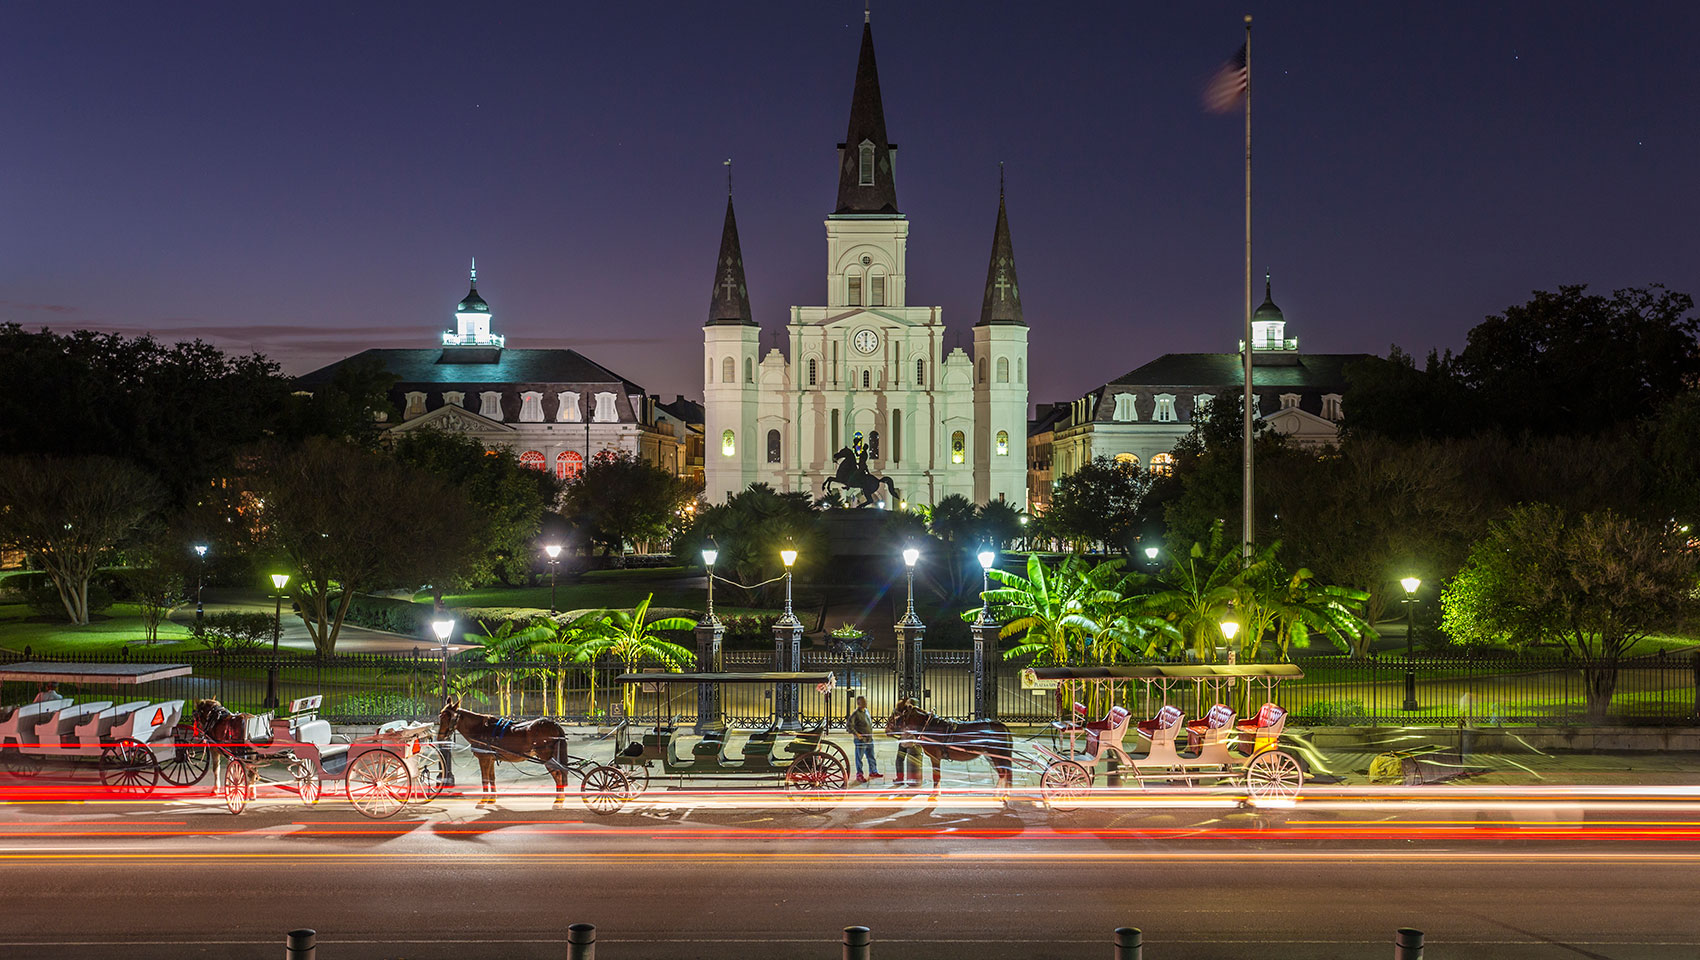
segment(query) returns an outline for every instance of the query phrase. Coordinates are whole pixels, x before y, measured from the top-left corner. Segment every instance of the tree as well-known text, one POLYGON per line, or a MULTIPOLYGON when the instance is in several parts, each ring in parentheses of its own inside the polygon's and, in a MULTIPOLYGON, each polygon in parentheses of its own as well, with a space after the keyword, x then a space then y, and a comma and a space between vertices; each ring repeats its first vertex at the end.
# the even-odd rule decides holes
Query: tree
POLYGON ((993 500, 977 508, 974 527, 976 541, 989 543, 996 549, 1005 549, 1009 543, 1023 536, 1022 513, 1003 501, 993 500))
POLYGON ((131 461, 159 481, 168 500, 179 506, 193 503, 214 479, 230 476, 238 450, 273 431, 290 389, 275 363, 259 355, 231 356, 199 340, 166 346, 148 336, 129 338, 116 334, 76 331, 62 335, 46 330, 30 333, 17 324, 0 324, 0 381, 8 386, 0 395, 0 450, 56 456, 107 456, 131 461))
POLYGON ((1051 505, 1040 521, 1045 535, 1076 545, 1100 544, 1107 550, 1127 552, 1140 525, 1139 508, 1152 476, 1100 455, 1063 478, 1056 487, 1051 505))
POLYGON ((1474 546, 1466 563, 1442 594, 1442 630, 1457 643, 1472 645, 1501 641, 1522 649, 1555 642, 1582 667, 1589 717, 1603 720, 1616 687, 1618 663, 1628 650, 1655 629, 1689 613, 1693 608, 1697 573, 1696 554, 1682 535, 1666 526, 1635 520, 1608 510, 1571 517, 1552 505, 1536 504, 1513 508, 1474 546))
POLYGON ((270 547, 295 570, 292 585, 315 649, 322 654, 333 654, 340 627, 356 592, 451 581, 461 577, 477 551, 478 515, 462 494, 438 476, 352 444, 311 437, 297 447, 272 447, 261 456, 252 484, 257 496, 256 521, 265 531, 270 547))
MULTIPOLYGON (((476 555, 469 557, 464 578, 477 584, 499 578, 505 582, 517 570, 527 570, 544 515, 560 498, 562 485, 550 472, 524 468, 510 451, 487 451, 481 443, 466 437, 428 429, 404 433, 395 443, 392 454, 402 462, 437 475, 458 490, 472 506, 477 516, 476 555)), ((434 583, 439 601, 443 584, 434 583)))
MULTIPOLYGON (((989 578, 999 585, 985 593, 985 601, 993 606, 1003 623, 1000 638, 1021 637, 1021 641, 1004 655, 1006 659, 1034 656, 1036 664, 1084 664, 1090 639, 1102 629, 1092 615, 1105 604, 1121 599, 1108 582, 1119 572, 1116 566, 1105 563, 1097 574, 1078 556, 1068 555, 1056 571, 1047 571, 1038 554, 1029 554, 1024 576, 996 568, 988 571, 989 578)), ((966 611, 963 618, 970 619, 980 611, 966 611)))
POLYGON ((561 514, 586 530, 594 542, 601 543, 609 555, 623 555, 626 542, 663 539, 676 524, 678 513, 693 499, 691 489, 678 478, 624 451, 603 451, 595 456, 580 476, 567 484, 561 514))
POLYGON ((67 617, 73 624, 89 623, 89 581, 105 556, 139 528, 161 501, 159 486, 149 474, 130 462, 99 456, 74 457, 0 456, 0 541, 37 558, 56 589, 67 617))
POLYGON ((1586 285, 1560 286, 1557 292, 1536 291, 1530 301, 1489 317, 1469 332, 1465 349, 1457 358, 1460 378, 1472 391, 1479 410, 1508 435, 1592 433, 1639 417, 1700 382, 1700 319, 1692 315, 1693 298, 1658 286, 1615 290, 1610 298, 1586 293, 1586 285))
POLYGON ((724 504, 700 507, 690 529, 675 540, 675 554, 688 564, 698 563, 703 544, 712 536, 718 548, 717 575, 735 582, 746 604, 755 601, 758 585, 783 573, 779 552, 788 540, 799 550, 798 568, 805 571, 820 562, 825 550, 825 541, 809 493, 802 491, 778 493, 765 483, 757 483, 727 498, 724 504))
MULTIPOLYGON (((1243 490, 1243 412, 1237 404, 1212 403, 1205 417, 1195 422, 1191 431, 1176 444, 1172 489, 1164 493, 1163 514, 1168 530, 1168 540, 1181 544, 1207 541, 1219 523, 1227 539, 1238 541, 1241 537, 1243 490)), ((1313 456, 1289 447, 1284 436, 1270 429, 1263 419, 1253 421, 1256 494, 1254 543, 1273 539, 1269 526, 1273 517, 1266 490, 1269 474, 1288 458, 1313 456)))
MULTIPOLYGON (((654 597, 650 595, 632 611, 615 610, 601 611, 601 626, 587 626, 573 645, 575 660, 592 664, 601 658, 611 656, 619 661, 624 672, 630 673, 646 662, 662 663, 670 672, 679 672, 685 665, 695 664, 695 656, 690 650, 659 635, 658 631, 694 629, 695 622, 682 616, 647 620, 648 609, 654 597)), ((634 714, 636 687, 627 683, 623 689, 625 717, 634 714)))
POLYGON ((1386 358, 1370 357, 1346 365, 1343 371, 1347 384, 1343 395, 1341 432, 1348 437, 1372 434, 1392 440, 1405 441, 1465 436, 1482 424, 1484 412, 1477 407, 1469 389, 1459 376, 1457 362, 1450 350, 1443 354, 1430 350, 1424 369, 1418 370, 1412 357, 1394 344, 1386 358))
POLYGON ((321 437, 369 447, 375 446, 386 425, 401 413, 388 394, 398 379, 376 356, 358 355, 337 365, 330 381, 307 393, 292 393, 282 415, 277 435, 291 442, 299 442, 309 437, 321 437))

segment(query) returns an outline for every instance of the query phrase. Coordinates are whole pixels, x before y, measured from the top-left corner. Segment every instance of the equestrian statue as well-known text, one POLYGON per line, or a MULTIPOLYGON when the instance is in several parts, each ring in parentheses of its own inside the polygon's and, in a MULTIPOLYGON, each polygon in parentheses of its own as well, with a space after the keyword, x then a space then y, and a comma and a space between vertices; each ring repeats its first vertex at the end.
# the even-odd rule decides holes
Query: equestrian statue
POLYGON ((872 434, 870 443, 863 443, 859 436, 852 440, 851 446, 842 448, 834 454, 833 460, 838 464, 836 474, 823 480, 821 487, 823 491, 830 491, 832 484, 848 490, 861 493, 861 501, 852 505, 859 508, 871 506, 876 502, 875 496, 881 484, 886 487, 894 501, 900 499, 897 489, 888 477, 875 476, 868 467, 869 456, 879 457, 877 432, 872 434))

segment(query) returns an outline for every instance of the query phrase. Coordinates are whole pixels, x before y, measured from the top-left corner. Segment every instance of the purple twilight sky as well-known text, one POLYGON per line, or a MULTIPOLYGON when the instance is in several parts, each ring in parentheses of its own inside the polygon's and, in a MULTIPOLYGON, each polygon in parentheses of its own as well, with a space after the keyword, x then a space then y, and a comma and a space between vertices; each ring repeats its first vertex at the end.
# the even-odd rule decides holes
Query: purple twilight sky
MULTIPOLYGON (((835 147, 845 130, 863 8, 853 0, 763 3, 558 4, 11 4, 0 32, 0 94, 7 122, 0 167, 0 322, 140 331, 263 351, 297 373, 371 346, 428 346, 451 322, 470 257, 510 346, 573 346, 656 393, 701 395, 701 342, 723 209, 724 158, 734 158, 736 200, 753 306, 771 344, 791 305, 824 302, 824 219, 835 199, 835 147)), ((1700 86, 1693 73, 1700 4, 1530 2, 1505 4, 1284 3, 1255 9, 1256 271, 1273 270, 1275 297, 1307 351, 1456 348, 1481 316, 1563 283, 1700 287, 1700 86)), ((890 137, 901 146, 897 197, 911 220, 909 303, 938 304, 961 337, 977 317, 995 215, 999 160, 1007 163, 1010 218, 1032 345, 1032 401, 1066 399, 1167 351, 1227 351, 1237 342, 1241 289, 1241 121, 1201 110, 1201 87, 1240 44, 1242 4, 900 3, 881 0, 872 16, 890 137)))

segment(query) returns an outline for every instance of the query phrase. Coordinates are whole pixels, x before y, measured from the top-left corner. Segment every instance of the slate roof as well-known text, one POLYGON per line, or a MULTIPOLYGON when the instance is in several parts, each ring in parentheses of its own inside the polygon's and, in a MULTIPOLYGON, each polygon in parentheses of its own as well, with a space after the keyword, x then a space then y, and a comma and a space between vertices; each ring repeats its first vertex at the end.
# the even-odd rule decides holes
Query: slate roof
POLYGON ((1020 298, 1003 190, 1000 181, 1000 195, 992 249, 983 299, 981 318, 976 325, 1011 324, 1025 325, 1020 298))
POLYGON ((308 389, 330 382, 343 365, 373 359, 398 378, 397 387, 415 384, 571 384, 620 385, 619 394, 644 394, 641 387, 571 349, 548 349, 458 350, 454 348, 433 347, 422 349, 373 348, 296 378, 297 388, 308 389), (452 362, 480 355, 496 357, 495 362, 452 362))
MULTIPOLYGON (((1164 355, 1111 381, 1110 385, 1213 387, 1243 384, 1242 357, 1237 353, 1175 353, 1164 355)), ((1293 386, 1328 392, 1343 392, 1345 385, 1344 366, 1369 356, 1364 354, 1272 354, 1267 365, 1264 356, 1254 354, 1253 387, 1293 386)))
POLYGON ((728 194, 723 230, 723 235, 714 275, 714 286, 711 292, 711 303, 707 325, 755 325, 752 315, 733 206, 732 197, 728 194))
POLYGON ((887 136, 870 23, 865 22, 856 74, 847 134, 840 148, 842 162, 835 214, 898 214, 890 143, 887 136), (861 186, 859 170, 859 145, 864 141, 870 141, 874 148, 874 183, 870 186, 861 186))
POLYGON ((705 421, 704 408, 702 404, 681 396, 676 397, 674 401, 663 403, 659 401, 659 397, 654 397, 656 408, 687 424, 702 425, 705 421))

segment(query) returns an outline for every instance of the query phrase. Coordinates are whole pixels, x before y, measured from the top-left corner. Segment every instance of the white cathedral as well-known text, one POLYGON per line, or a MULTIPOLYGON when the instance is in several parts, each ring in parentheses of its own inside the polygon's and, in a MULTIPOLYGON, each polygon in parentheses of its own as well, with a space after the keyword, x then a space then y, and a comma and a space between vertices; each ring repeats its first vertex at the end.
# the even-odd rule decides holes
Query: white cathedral
POLYGON ((837 208, 827 217, 827 284, 825 306, 792 306, 788 326, 788 356, 775 349, 760 357, 760 328, 752 316, 731 199, 727 205, 709 317, 704 327, 705 497, 717 503, 759 481, 776 489, 822 495, 822 481, 836 473, 835 457, 861 443, 869 447, 868 469, 896 485, 898 503, 882 486, 882 505, 930 504, 955 493, 981 504, 996 499, 1024 509, 1027 490, 1027 326, 1024 322, 1002 190, 979 322, 973 327, 973 357, 957 347, 948 353, 941 307, 906 305, 906 262, 909 222, 898 207, 895 186, 896 147, 887 138, 871 31, 865 22, 845 143, 840 143, 837 208))

